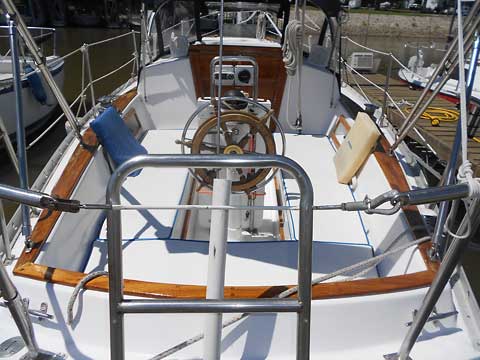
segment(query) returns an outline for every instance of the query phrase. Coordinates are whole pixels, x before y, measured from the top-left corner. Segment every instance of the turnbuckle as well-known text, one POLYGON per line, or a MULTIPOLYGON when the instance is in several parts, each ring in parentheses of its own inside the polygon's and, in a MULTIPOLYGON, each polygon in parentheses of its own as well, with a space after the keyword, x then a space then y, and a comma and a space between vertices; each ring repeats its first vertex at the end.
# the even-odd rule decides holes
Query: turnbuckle
POLYGON ((396 190, 390 190, 372 199, 367 196, 366 195, 363 201, 359 201, 343 203, 341 205, 341 209, 345 211, 363 211, 368 214, 392 215, 399 211, 403 203, 393 201, 398 196, 399 192, 396 190), (389 203, 393 206, 390 208, 378 208, 385 203, 389 203))
POLYGON ((399 211, 402 206, 436 203, 444 201, 448 201, 465 198, 469 197, 469 186, 464 182, 459 184, 421 189, 417 189, 404 192, 400 192, 396 190, 390 190, 372 199, 366 196, 363 201, 350 202, 341 204, 340 208, 345 211, 363 211, 368 214, 392 215, 399 211), (389 203, 393 206, 390 208, 378 208, 385 203, 389 203))

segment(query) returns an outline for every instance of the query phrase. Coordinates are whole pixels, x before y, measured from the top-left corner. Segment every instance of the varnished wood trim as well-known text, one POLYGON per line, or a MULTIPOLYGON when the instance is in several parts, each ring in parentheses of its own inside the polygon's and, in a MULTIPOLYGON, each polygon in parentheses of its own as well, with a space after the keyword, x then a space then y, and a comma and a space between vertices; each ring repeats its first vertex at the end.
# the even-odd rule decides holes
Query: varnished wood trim
POLYGON ((123 112, 123 111, 135 97, 137 94, 137 89, 133 89, 128 92, 124 94, 123 94, 113 101, 113 105, 119 112, 123 112))
MULTIPOLYGON (((381 278, 356 280, 356 281, 333 282, 317 284, 312 287, 312 299, 316 300, 340 297, 368 295, 394 292, 429 286, 435 274, 433 271, 423 271, 417 273, 381 278)), ((124 291, 125 295, 137 296, 153 298, 205 298, 206 292, 206 286, 161 283, 124 279, 124 291)), ((66 270, 53 268, 42 265, 27 263, 18 268, 16 274, 37 280, 74 287, 87 274, 66 270)), ((224 297, 229 299, 236 298, 266 298, 273 297, 294 286, 286 285, 284 286, 226 286, 224 290, 224 297)), ((108 276, 103 276, 92 280, 85 285, 86 289, 108 292, 108 276)))
MULTIPOLYGON (((79 144, 74 151, 60 177, 53 189, 51 194, 60 198, 69 198, 73 192, 79 180, 88 166, 99 144, 95 134, 90 127, 84 133, 82 137, 84 145, 88 145, 88 149, 79 144)), ((18 260, 14 272, 15 274, 18 267, 30 262, 34 262, 38 256, 43 245, 46 241, 60 216, 60 212, 43 210, 32 232, 31 239, 34 245, 30 252, 23 251, 18 260)), ((113 104, 119 112, 123 111, 137 94, 136 88, 122 95, 113 102, 113 104)))
MULTIPOLYGON (((57 183, 52 190, 51 194, 60 198, 69 198, 78 182, 81 176, 93 157, 93 153, 91 148, 87 149, 80 145, 78 145, 71 157, 57 183)), ((30 252, 23 251, 16 264, 15 270, 23 264, 30 262, 34 262, 40 252, 42 246, 50 234, 60 216, 60 212, 55 211, 43 210, 40 215, 38 220, 32 232, 31 239, 34 245, 30 252)), ((90 127, 83 135, 83 142, 93 148, 98 147, 98 141, 93 131, 90 127)))
MULTIPOLYGON (((281 105, 284 92, 287 75, 282 58, 282 48, 268 47, 240 46, 229 45, 223 47, 223 52, 224 56, 239 55, 249 56, 255 58, 259 67, 259 93, 257 97, 270 100, 276 116, 279 115, 281 105)), ((197 44, 190 47, 189 56, 196 96, 199 97, 210 97, 210 63, 211 59, 218 55, 218 45, 213 45, 197 44)), ((231 86, 223 86, 223 92, 235 88, 231 86)), ((237 86, 237 88, 243 89, 246 87, 237 86)), ((250 87, 249 91, 254 91, 250 87)))
MULTIPOLYGON (((382 135, 379 142, 379 147, 374 151, 374 155, 384 174, 392 189, 395 189, 401 192, 409 191, 410 187, 401 168, 397 158, 393 155, 389 155, 389 144, 385 137, 382 135)), ((427 235, 428 235, 424 222, 416 206, 406 206, 402 208, 408 223, 414 235, 414 239, 418 239, 427 235)), ((428 243, 424 243, 419 246, 420 252, 428 270, 437 272, 439 264, 430 260, 427 252, 431 245, 429 241, 428 243)))
MULTIPOLYGON (((429 286, 434 278, 438 265, 430 261, 426 252, 429 244, 424 244, 419 247, 428 270, 410 274, 371 279, 364 279, 352 281, 323 283, 312 286, 312 299, 320 299, 377 294, 402 291, 429 286)), ((19 276, 74 287, 87 274, 79 272, 53 268, 33 263, 38 255, 41 246, 50 233, 58 218, 59 213, 53 213, 38 222, 34 230, 36 247, 29 254, 23 252, 15 267, 14 273, 19 276), (46 221, 43 226, 40 221, 46 221)), ((137 280, 125 279, 124 284, 124 290, 126 295, 156 298, 205 298, 206 290, 204 286, 158 283, 137 280)), ((54 190, 58 196, 67 197, 71 194, 81 175, 90 161, 92 154, 88 155, 83 148, 77 146, 78 156, 73 155, 68 164, 54 190), (68 171, 73 171, 78 164, 80 170, 76 170, 76 176, 70 176, 68 171)), ((396 158, 388 155, 387 151, 389 147, 387 140, 382 136, 379 146, 374 154, 392 188, 402 191, 408 191, 409 187, 402 170, 396 158)), ((283 286, 225 286, 224 298, 250 298, 273 297, 294 285, 283 286)), ((425 235, 425 230, 422 230, 423 221, 416 207, 412 206, 404 209, 407 220, 417 238, 425 235)), ((93 280, 86 284, 87 289, 102 291, 108 291, 108 278, 104 276, 93 280)), ((94 135, 89 128, 85 134, 90 142, 97 143, 94 135)))
POLYGON ((330 136, 335 146, 338 150, 341 144, 337 137, 336 133, 335 133, 338 128, 338 127, 341 123, 344 127, 347 133, 351 128, 351 127, 348 123, 343 115, 339 115, 337 119, 335 124, 331 132, 330 136))
MULTIPOLYGON (((397 158, 393 155, 389 154, 390 145, 382 133, 377 147, 374 152, 374 155, 391 188, 402 192, 409 191, 410 187, 407 181, 397 158)), ((402 209, 408 223, 414 235, 414 239, 418 239, 428 235, 422 218, 416 206, 405 206, 402 209)), ((439 264, 430 260, 427 252, 431 245, 429 242, 419 245, 421 255, 428 270, 437 271, 439 264)), ((336 148, 340 148, 340 143, 335 133, 340 123, 343 125, 348 132, 351 128, 344 116, 340 115, 337 120, 337 122, 334 126, 330 136, 336 148)))

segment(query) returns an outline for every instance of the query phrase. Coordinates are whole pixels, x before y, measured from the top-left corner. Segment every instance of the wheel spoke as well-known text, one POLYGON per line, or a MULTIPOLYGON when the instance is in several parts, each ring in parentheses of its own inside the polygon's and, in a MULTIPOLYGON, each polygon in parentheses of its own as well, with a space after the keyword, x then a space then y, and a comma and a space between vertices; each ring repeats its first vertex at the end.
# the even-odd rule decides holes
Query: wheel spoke
POLYGON ((238 143, 237 145, 242 149, 243 149, 248 142, 250 138, 251 133, 247 133, 238 143))
POLYGON ((274 112, 273 108, 272 110, 271 108, 269 111, 264 114, 265 115, 261 117, 260 120, 262 123, 266 124, 266 123, 274 112))
POLYGON ((232 137, 231 133, 228 129, 225 123, 221 123, 221 128, 223 132, 224 137, 227 145, 232 145, 233 141, 232 142, 232 137))

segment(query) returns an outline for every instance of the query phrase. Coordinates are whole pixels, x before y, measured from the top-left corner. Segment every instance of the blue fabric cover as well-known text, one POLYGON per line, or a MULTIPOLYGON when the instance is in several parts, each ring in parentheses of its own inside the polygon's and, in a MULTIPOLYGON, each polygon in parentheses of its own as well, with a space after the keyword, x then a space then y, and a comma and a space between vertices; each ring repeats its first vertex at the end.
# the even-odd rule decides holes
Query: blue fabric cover
MULTIPOLYGON (((108 108, 95 119, 91 122, 90 126, 96 134, 99 141, 103 146, 114 162, 117 167, 126 161, 138 155, 144 155, 148 153, 146 149, 138 142, 128 128, 119 114, 113 106, 108 108)), ((142 170, 138 170, 128 176, 137 176, 142 170)))
MULTIPOLYGON (((45 105, 47 100, 47 95, 42 83, 41 79, 38 73, 35 72, 26 77, 33 95, 37 101, 43 105, 45 105)), ((25 73, 28 73, 33 71, 34 70, 30 65, 26 65, 24 68, 25 73)))

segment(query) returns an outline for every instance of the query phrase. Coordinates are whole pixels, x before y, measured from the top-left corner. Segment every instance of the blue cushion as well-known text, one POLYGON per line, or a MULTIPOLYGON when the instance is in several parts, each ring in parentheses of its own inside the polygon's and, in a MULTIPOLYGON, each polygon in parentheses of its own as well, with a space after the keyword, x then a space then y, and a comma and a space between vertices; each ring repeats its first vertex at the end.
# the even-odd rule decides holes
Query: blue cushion
POLYGON ((45 105, 47 100, 47 95, 44 88, 40 77, 38 73, 32 71, 34 70, 30 65, 26 65, 24 68, 25 73, 28 73, 33 72, 27 78, 28 83, 35 98, 40 104, 45 105))
MULTIPOLYGON (((113 106, 108 108, 95 119, 91 122, 90 126, 96 134, 98 139, 112 159, 116 166, 123 164, 126 161, 138 155, 144 155, 148 153, 146 149, 138 142, 128 128, 119 114, 113 106)), ((128 176, 137 176, 141 170, 137 170, 128 176)))

